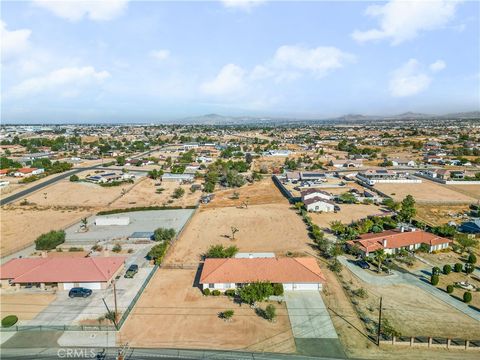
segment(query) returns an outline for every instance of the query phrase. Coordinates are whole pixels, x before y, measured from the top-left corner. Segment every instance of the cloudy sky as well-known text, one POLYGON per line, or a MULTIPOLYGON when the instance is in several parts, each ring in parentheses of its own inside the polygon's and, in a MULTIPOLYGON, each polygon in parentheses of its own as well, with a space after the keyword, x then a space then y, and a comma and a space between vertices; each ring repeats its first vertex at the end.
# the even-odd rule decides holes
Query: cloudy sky
POLYGON ((433 113, 480 110, 480 3, 476 1, 442 1, 438 0, 373 2, 282 1, 236 1, 182 2, 109 0, 97 1, 34 1, 1 1, 1 68, 2 122, 162 121, 167 119, 206 114, 313 117, 329 117, 348 113, 389 114, 411 111, 433 113))

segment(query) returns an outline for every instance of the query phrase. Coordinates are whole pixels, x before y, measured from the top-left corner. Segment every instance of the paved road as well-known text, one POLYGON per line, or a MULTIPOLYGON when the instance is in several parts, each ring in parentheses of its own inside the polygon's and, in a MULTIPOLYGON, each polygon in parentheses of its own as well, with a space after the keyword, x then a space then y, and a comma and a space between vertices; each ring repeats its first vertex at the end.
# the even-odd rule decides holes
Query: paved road
POLYGON ((91 170, 97 168, 97 166, 90 166, 92 167, 79 168, 62 173, 47 180, 41 183, 34 185, 27 189, 18 192, 2 199, 0 199, 0 205, 4 205, 20 199, 47 186, 48 186, 79 172, 91 170))
POLYGON ((430 276, 428 272, 410 273, 406 271, 402 272, 393 271, 392 275, 380 277, 369 273, 353 263, 347 260, 344 256, 337 257, 341 263, 346 266, 360 279, 370 284, 381 286, 387 285, 406 284, 418 287, 440 300, 455 308, 470 317, 480 322, 480 311, 479 311, 460 301, 454 298, 445 292, 433 286, 429 282, 430 276))

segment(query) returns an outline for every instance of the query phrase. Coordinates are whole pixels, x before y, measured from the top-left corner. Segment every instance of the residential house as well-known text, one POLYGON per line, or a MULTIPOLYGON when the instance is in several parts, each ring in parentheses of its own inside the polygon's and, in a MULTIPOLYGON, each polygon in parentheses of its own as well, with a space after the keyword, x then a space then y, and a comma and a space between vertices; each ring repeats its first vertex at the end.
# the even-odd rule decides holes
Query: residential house
POLYGON ((416 164, 417 163, 413 160, 405 158, 393 158, 391 159, 385 159, 385 163, 386 162, 390 161, 391 162, 393 166, 401 166, 414 167, 416 164))
POLYGON ((20 168, 16 170, 13 175, 16 177, 27 177, 44 173, 44 169, 42 168, 20 168))
POLYGON ((230 289, 235 289, 254 282, 263 281, 282 284, 285 291, 314 290, 321 290, 326 281, 325 277, 319 267, 315 258, 311 257, 294 258, 288 257, 282 258, 260 257, 246 257, 242 258, 226 258, 219 259, 207 258, 204 263, 199 281, 203 289, 217 290, 224 291, 230 289))
POLYGON ((331 160, 329 163, 329 165, 334 167, 337 168, 355 168, 362 167, 363 165, 363 160, 331 160))
POLYGON ((314 198, 309 198, 304 201, 303 200, 306 210, 312 212, 333 212, 336 210, 336 206, 334 202, 320 197, 312 197, 314 198))
POLYGON ((398 252, 402 249, 413 251, 417 249, 424 243, 428 248, 428 252, 430 252, 447 249, 453 241, 446 238, 441 237, 425 231, 412 228, 406 231, 403 227, 400 229, 390 230, 379 233, 369 233, 360 235, 358 239, 347 241, 347 245, 352 247, 355 246, 363 255, 368 256, 378 250, 383 249, 388 254, 394 254, 398 252))

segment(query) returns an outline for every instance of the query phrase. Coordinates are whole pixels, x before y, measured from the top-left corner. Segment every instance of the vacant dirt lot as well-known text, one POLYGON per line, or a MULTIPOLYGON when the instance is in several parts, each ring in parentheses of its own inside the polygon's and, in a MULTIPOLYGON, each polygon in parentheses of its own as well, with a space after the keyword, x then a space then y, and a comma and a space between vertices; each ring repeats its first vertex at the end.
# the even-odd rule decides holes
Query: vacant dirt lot
POLYGON ((53 208, 48 207, 44 208, 32 206, 27 206, 23 207, 10 205, 2 207, 1 212, 0 221, 1 227, 0 231, 1 239, 1 255, 2 257, 33 243, 38 236, 51 230, 59 230, 89 214, 89 210, 80 208, 53 208))
POLYGON ((468 204, 458 205, 425 204, 416 204, 417 213, 416 218, 429 224, 434 225, 441 225, 449 222, 450 221, 455 221, 459 224, 462 220, 457 215, 466 212, 468 212, 469 208, 468 204))
POLYGON ((221 207, 226 207, 241 206, 243 202, 247 201, 249 205, 268 204, 279 203, 288 204, 288 200, 283 196, 269 177, 258 182, 254 182, 253 184, 249 184, 237 189, 233 189, 223 190, 215 192, 215 197, 213 201, 204 207, 209 209, 221 207), (232 197, 235 192, 239 195, 239 199, 232 199, 232 197))
POLYGON ((234 207, 209 209, 205 208, 200 210, 194 216, 182 235, 181 239, 177 241, 171 254, 166 260, 167 262, 184 263, 199 262, 201 254, 205 253, 209 246, 215 244, 236 245, 241 252, 273 252, 283 256, 287 251, 300 252, 311 250, 305 225, 294 211, 290 209, 288 204, 267 204, 265 205, 252 205, 242 209, 234 207), (235 227, 239 230, 235 235, 235 240, 231 240, 231 227, 235 227))
POLYGON ((33 319, 36 315, 44 309, 55 299, 56 295, 52 294, 27 294, 23 293, 9 294, 2 293, 0 297, 0 302, 1 306, 0 313, 0 317, 2 318, 9 315, 16 315, 20 321, 33 319))
POLYGON ((464 194, 454 190, 450 187, 426 180, 422 179, 423 182, 419 184, 376 184, 375 187, 386 194, 392 196, 395 200, 400 201, 409 194, 413 196, 417 202, 447 202, 470 203, 476 201, 475 197, 464 194))
POLYGON ((139 206, 167 205, 170 206, 194 206, 201 196, 201 191, 197 191, 193 193, 190 190, 191 185, 180 185, 176 182, 164 182, 158 186, 154 186, 160 181, 156 181, 149 178, 143 178, 138 180, 134 187, 125 195, 119 198, 111 204, 111 207, 116 208, 123 208, 139 206), (183 188, 185 191, 185 195, 179 199, 173 199, 172 197, 174 190, 179 187, 183 188), (156 189, 161 188, 165 189, 160 193, 156 193, 156 189))
POLYGON ((480 185, 445 185, 445 187, 457 192, 458 192, 467 196, 470 196, 478 200, 480 200, 480 185))
POLYGON ((348 224, 354 221, 364 218, 368 216, 377 215, 381 215, 385 213, 385 210, 381 207, 374 205, 352 204, 340 204, 341 211, 335 213, 309 213, 314 223, 323 228, 329 228, 332 221, 340 221, 345 224, 348 224))
POLYGON ((161 347, 248 350, 275 352, 295 352, 295 346, 286 309, 283 305, 276 304, 278 316, 276 323, 269 322, 257 316, 251 308, 244 305, 240 307, 224 296, 216 297, 204 297, 199 289, 193 286, 196 270, 176 270, 160 269, 151 281, 121 331, 119 340, 138 347, 161 347), (235 312, 231 322, 226 322, 218 317, 218 313, 232 308, 235 312))

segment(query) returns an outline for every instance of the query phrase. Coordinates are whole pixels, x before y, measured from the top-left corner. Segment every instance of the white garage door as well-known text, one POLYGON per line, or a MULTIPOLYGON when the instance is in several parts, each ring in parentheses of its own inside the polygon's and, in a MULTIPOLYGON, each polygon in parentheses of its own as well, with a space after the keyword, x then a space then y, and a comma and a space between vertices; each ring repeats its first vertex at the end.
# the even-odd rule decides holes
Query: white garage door
POLYGON ((74 287, 74 283, 63 283, 63 289, 65 290, 69 290, 74 287))
POLYGON ((99 283, 79 283, 79 287, 81 287, 94 290, 99 289, 101 289, 101 284, 99 283))
POLYGON ((314 283, 315 284, 309 283, 296 283, 294 284, 293 285, 293 290, 319 290, 319 288, 318 284, 314 283))

